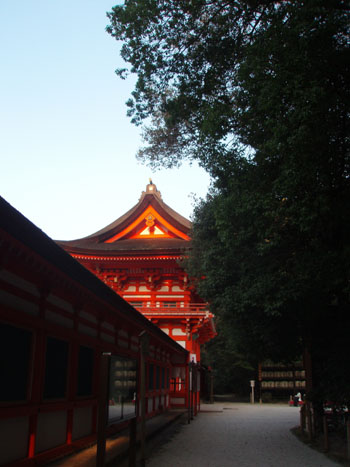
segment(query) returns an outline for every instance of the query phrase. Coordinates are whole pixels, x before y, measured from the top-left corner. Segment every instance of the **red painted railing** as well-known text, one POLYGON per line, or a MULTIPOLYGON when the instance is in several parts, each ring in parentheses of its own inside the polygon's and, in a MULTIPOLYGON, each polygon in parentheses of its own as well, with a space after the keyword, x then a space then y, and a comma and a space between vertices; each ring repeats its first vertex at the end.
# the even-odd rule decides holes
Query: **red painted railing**
POLYGON ((172 313, 181 314, 200 314, 202 315, 209 311, 208 304, 202 303, 197 303, 186 304, 181 307, 180 303, 175 306, 140 306, 142 307, 135 306, 135 308, 143 314, 163 313, 166 314, 172 313))

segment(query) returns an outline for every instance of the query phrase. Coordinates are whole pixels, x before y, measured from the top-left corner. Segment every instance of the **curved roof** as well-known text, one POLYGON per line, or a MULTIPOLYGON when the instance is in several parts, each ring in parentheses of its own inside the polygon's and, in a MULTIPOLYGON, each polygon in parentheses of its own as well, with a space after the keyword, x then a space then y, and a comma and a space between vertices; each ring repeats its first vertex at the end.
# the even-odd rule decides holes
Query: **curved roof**
POLYGON ((172 209, 163 201, 160 193, 151 181, 142 193, 139 202, 123 215, 110 224, 98 231, 81 239, 66 241, 57 241, 58 244, 71 253, 101 255, 126 254, 149 253, 154 252, 166 254, 182 251, 190 247, 190 239, 189 234, 191 227, 191 222, 172 209))

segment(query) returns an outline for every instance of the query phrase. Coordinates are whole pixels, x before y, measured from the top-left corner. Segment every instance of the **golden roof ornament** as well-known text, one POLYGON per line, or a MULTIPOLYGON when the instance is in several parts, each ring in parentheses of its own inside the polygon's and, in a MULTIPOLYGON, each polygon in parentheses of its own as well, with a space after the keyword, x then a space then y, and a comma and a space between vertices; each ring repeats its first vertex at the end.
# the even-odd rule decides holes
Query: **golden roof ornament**
POLYGON ((142 195, 147 194, 153 194, 157 196, 161 199, 162 197, 160 191, 158 191, 156 185, 153 183, 152 178, 149 178, 149 184, 147 184, 146 188, 146 192, 143 192, 142 195))

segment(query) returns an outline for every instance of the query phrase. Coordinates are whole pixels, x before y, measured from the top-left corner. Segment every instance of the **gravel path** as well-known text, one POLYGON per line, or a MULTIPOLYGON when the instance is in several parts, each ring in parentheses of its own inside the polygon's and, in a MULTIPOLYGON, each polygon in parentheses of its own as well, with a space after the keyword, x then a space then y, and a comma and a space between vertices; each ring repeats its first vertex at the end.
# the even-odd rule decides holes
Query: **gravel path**
POLYGON ((271 405, 227 403, 217 403, 213 405, 202 405, 202 411, 190 425, 183 425, 170 441, 160 447, 146 463, 147 467, 188 467, 192 466, 211 467, 309 467, 315 466, 328 467, 339 465, 318 452, 313 450, 299 441, 294 435, 290 433, 290 429, 299 424, 299 412, 297 408, 279 405, 271 405))

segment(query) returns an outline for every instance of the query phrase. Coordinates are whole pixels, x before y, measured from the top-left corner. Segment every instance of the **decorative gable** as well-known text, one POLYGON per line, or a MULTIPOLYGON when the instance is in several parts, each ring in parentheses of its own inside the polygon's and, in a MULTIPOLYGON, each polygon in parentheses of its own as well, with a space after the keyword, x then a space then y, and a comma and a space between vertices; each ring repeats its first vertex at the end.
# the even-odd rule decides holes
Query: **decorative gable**
POLYGON ((125 251, 126 243, 118 240, 133 240, 131 244, 134 251, 139 248, 149 251, 155 248, 161 248, 166 246, 167 250, 179 250, 186 246, 182 241, 191 242, 189 235, 192 223, 163 202, 161 194, 157 189, 156 185, 150 179, 150 183, 146 186, 146 190, 142 192, 138 203, 123 215, 102 229, 84 238, 68 241, 57 242, 65 249, 71 252, 86 251, 98 253, 105 255, 107 251, 111 254, 120 250, 125 251), (148 243, 148 239, 153 240, 148 243))
POLYGON ((167 235, 164 231, 160 230, 160 228, 156 226, 152 227, 148 227, 138 234, 141 236, 150 236, 150 235, 152 232, 154 236, 167 236, 167 235), (152 231, 153 229, 153 233, 152 231))
POLYGON ((113 243, 122 239, 136 239, 140 238, 144 239, 151 238, 177 238, 189 241, 190 237, 186 234, 178 229, 158 213, 152 205, 149 205, 134 221, 130 220, 130 224, 122 230, 103 242, 106 243, 113 243))

